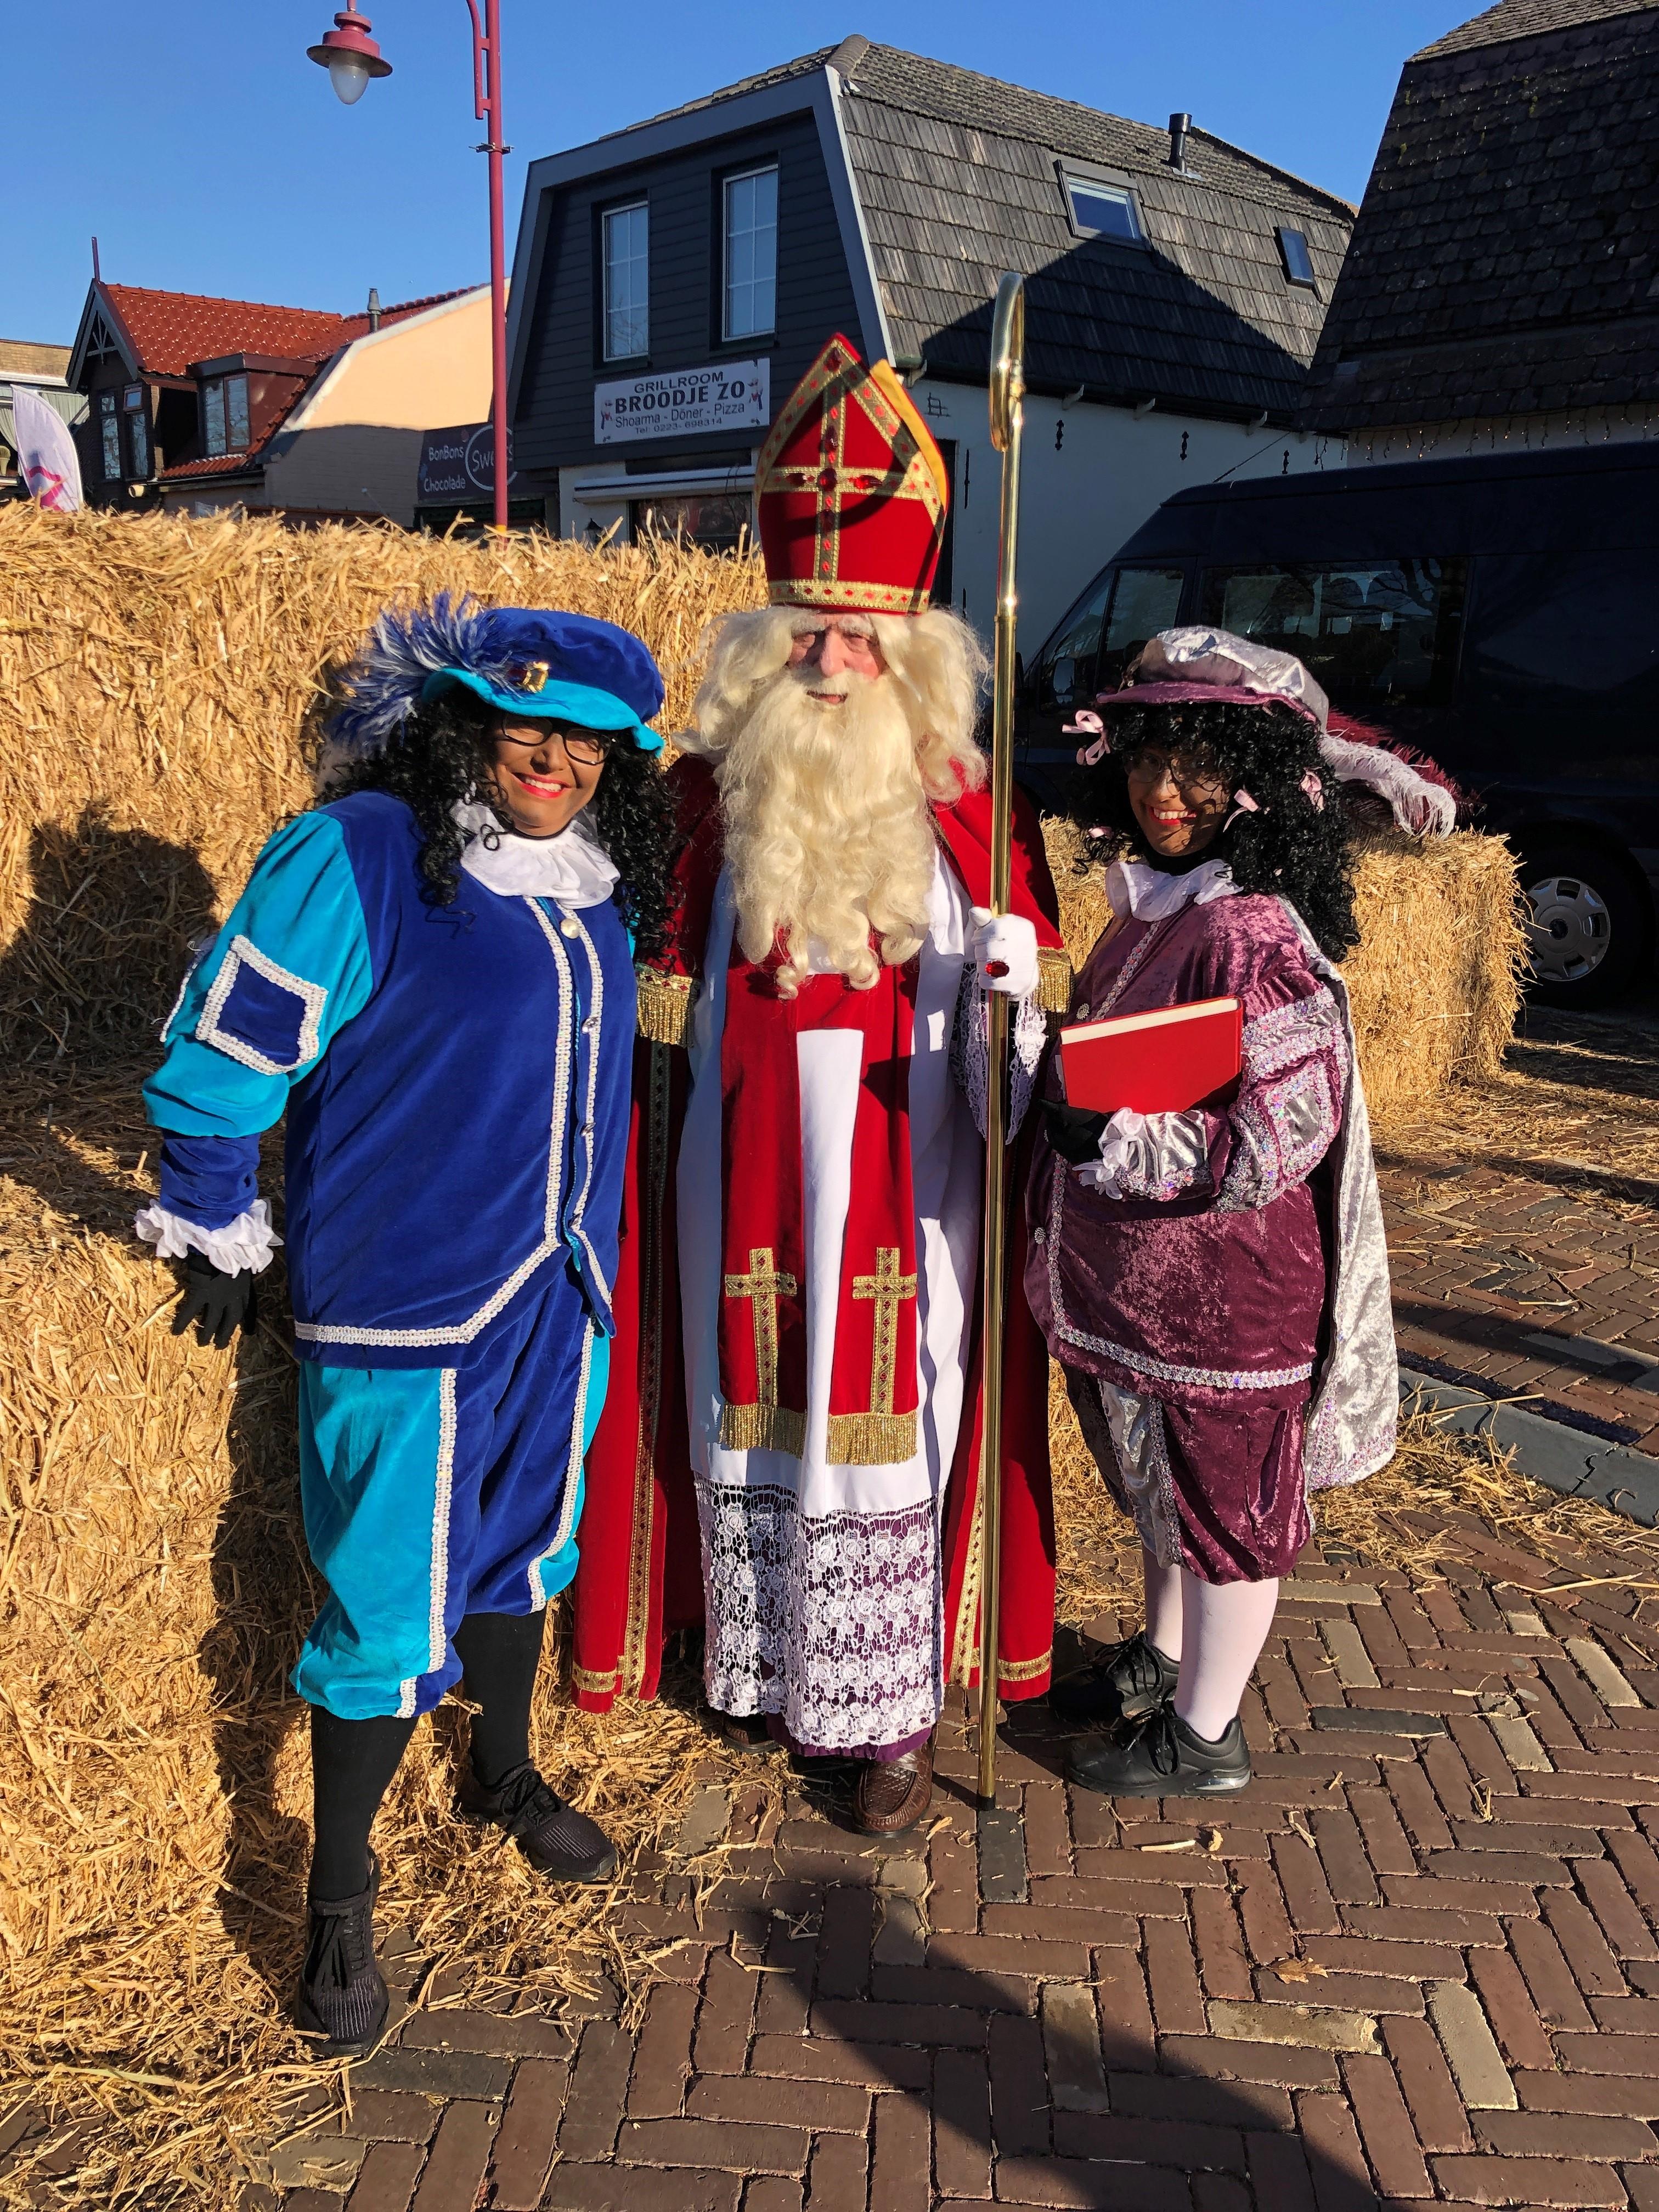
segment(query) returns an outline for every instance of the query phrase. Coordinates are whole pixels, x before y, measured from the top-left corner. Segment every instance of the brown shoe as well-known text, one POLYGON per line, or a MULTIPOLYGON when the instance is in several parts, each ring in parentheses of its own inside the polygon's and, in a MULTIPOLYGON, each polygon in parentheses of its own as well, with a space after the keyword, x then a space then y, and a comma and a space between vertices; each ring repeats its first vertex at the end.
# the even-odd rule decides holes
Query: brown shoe
POLYGON ((860 1761, 854 1802, 854 1821, 860 1831, 869 1834, 890 1834, 911 1828, 922 1818, 930 1805, 933 1783, 932 1740, 893 1762, 860 1761))

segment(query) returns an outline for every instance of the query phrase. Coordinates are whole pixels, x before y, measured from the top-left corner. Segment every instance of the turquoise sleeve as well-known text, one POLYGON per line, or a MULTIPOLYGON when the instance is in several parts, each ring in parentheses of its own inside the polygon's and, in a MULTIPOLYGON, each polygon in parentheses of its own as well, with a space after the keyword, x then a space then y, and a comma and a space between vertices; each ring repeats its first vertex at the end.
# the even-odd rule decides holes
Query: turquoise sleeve
POLYGON ((258 857, 246 887, 223 926, 190 972, 163 1032, 166 1057, 143 1087, 149 1119, 160 1128, 187 1135, 240 1137, 257 1134, 281 1119, 290 1086, 315 1067, 333 1037, 368 1002, 375 982, 362 902, 342 830, 326 812, 301 815, 276 831, 258 857))

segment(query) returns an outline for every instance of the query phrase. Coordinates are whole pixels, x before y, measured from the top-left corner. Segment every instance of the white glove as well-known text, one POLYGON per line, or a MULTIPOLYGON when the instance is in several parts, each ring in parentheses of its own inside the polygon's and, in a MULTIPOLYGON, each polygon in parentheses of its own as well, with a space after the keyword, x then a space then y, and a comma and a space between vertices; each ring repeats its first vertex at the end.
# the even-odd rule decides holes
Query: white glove
POLYGON ((1320 750, 1326 765, 1338 780, 1364 783, 1388 802, 1400 827, 1413 836, 1449 836, 1455 823, 1455 802, 1449 792, 1420 775, 1415 769, 1385 747, 1327 734, 1320 739, 1320 750))
POLYGON ((974 927, 969 942, 969 955, 982 986, 1017 999, 1035 994, 1039 982, 1038 946, 1035 925, 1022 916, 1009 915, 994 917, 988 908, 974 907, 970 910, 974 927))
POLYGON ((1166 1199, 1200 1185, 1206 1176, 1208 1133, 1202 1109, 1145 1114, 1126 1108, 1114 1112, 1098 1139, 1099 1161, 1085 1161, 1072 1168, 1079 1181, 1099 1195, 1110 1198, 1166 1199))

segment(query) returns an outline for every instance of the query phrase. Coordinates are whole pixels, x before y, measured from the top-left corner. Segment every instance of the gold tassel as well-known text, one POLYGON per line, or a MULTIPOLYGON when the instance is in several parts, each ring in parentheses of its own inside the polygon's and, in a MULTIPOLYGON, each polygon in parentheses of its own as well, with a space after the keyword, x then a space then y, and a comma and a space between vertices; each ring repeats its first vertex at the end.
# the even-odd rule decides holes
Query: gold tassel
POLYGON ((830 1464, 855 1466, 902 1465, 913 1458, 917 1448, 917 1413, 871 1413, 830 1417, 827 1459, 830 1464))
POLYGON ((1073 983, 1073 972, 1070 958, 1064 951, 1038 948, 1039 976, 1037 992, 1038 1003, 1045 1012, 1063 1015, 1069 1012, 1073 983))
POLYGON ((672 1046, 684 1046, 696 998, 696 979, 691 976, 666 972, 640 965, 636 969, 639 1036, 650 1042, 672 1046))
POLYGON ((776 1449, 798 1458, 804 1453, 805 1419, 804 1412, 769 1404, 726 1404, 722 1406, 720 1439, 722 1448, 733 1450, 776 1449))

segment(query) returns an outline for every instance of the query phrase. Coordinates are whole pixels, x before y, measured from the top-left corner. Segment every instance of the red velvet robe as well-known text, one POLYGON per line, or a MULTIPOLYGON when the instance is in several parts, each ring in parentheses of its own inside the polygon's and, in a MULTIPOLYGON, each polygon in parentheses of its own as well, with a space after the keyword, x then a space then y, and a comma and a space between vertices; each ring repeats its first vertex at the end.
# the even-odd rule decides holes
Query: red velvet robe
MULTIPOLYGON (((704 763, 684 757, 670 770, 681 817, 676 925, 671 947, 640 969, 640 1022, 615 1308, 617 1321, 605 1407, 589 1453, 574 1601, 574 1696, 585 1710, 607 1711, 617 1695, 655 1696, 665 1637, 704 1618, 700 1542, 688 1434, 677 1229, 677 1164, 690 1079, 684 1041, 721 864, 721 827, 714 778, 704 763)), ((1053 1622, 1054 1554, 1048 1440, 1047 1353, 1022 1293, 1026 1237, 1018 1206, 1011 1207, 1007 1251, 1000 1685, 1005 1699, 1039 1696, 1048 1685, 1053 1622)), ((978 1301, 975 1303, 960 1436, 946 1491, 943 1533, 946 1678, 964 1686, 977 1680, 981 1519, 978 1301)), ((1045 1006, 1064 1006, 1071 979, 1058 928, 1056 903, 1035 811, 1017 797, 1011 906, 1037 927, 1045 1006)), ((973 904, 988 903, 990 799, 978 792, 933 811, 942 850, 973 904)))

